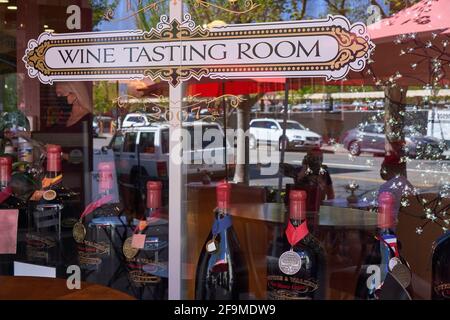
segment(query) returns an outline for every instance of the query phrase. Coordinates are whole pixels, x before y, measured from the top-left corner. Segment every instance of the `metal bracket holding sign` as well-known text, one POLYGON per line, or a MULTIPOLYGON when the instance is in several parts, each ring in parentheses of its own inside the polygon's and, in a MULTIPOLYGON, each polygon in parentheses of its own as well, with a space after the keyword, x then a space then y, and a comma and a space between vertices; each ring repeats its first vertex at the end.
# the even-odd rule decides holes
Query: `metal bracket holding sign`
POLYGON ((364 24, 360 23, 351 24, 344 16, 329 16, 325 19, 315 20, 228 25, 209 29, 196 25, 186 13, 183 22, 162 15, 157 26, 149 31, 135 30, 130 31, 75 33, 64 34, 42 33, 37 40, 30 40, 23 60, 27 68, 30 77, 38 77, 41 82, 50 84, 55 81, 141 79, 145 77, 167 81, 173 86, 192 78, 199 79, 203 77, 227 79, 281 77, 323 77, 330 81, 344 78, 350 70, 362 72, 375 46, 370 40, 364 24))

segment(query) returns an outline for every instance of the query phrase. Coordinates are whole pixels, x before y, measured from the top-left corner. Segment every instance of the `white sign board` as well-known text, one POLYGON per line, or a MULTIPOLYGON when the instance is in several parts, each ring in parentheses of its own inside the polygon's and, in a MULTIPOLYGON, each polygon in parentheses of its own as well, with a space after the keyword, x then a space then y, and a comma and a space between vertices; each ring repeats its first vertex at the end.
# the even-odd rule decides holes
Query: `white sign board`
POLYGON ((23 60, 27 66, 29 77, 38 77, 41 82, 46 83, 75 80, 140 79, 146 77, 168 81, 174 86, 191 78, 199 79, 205 77, 226 79, 268 77, 324 77, 328 80, 343 79, 350 70, 363 71, 370 54, 374 47, 367 34, 365 25, 361 23, 352 24, 343 16, 329 16, 325 19, 316 20, 227 25, 208 29, 195 25, 190 16, 185 14, 185 20, 181 22, 162 16, 156 28, 149 31, 134 30, 130 31, 74 33, 64 34, 42 33, 37 40, 30 40, 23 60))

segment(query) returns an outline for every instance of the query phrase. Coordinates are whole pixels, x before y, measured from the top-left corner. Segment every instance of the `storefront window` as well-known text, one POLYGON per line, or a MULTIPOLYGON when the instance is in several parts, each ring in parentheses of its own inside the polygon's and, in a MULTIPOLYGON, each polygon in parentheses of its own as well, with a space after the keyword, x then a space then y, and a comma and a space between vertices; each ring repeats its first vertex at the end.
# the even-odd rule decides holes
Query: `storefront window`
POLYGON ((448 249, 449 165, 449 58, 450 24, 441 14, 450 10, 449 1, 211 1, 186 0, 182 1, 36 1, 0 1, 0 206, 5 210, 0 222, 0 273, 13 285, 25 276, 42 277, 35 286, 51 284, 62 289, 36 294, 35 298, 50 299, 70 293, 65 281, 73 272, 84 285, 100 284, 112 299, 164 300, 171 298, 207 300, 236 299, 318 299, 322 300, 385 299, 449 299, 448 249))

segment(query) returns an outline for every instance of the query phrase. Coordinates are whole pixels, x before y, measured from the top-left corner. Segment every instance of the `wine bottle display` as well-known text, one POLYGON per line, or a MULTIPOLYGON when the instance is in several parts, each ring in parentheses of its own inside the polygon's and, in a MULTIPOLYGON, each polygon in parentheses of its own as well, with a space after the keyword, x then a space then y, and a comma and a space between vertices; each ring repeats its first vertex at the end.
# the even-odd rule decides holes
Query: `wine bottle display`
POLYGON ((325 299, 325 291, 326 287, 325 274, 325 256, 324 251, 317 239, 308 231, 306 216, 306 192, 301 190, 291 190, 289 193, 289 218, 287 226, 282 234, 272 246, 267 257, 267 298, 271 300, 317 299, 325 299))
POLYGON ((199 300, 229 300, 244 299, 248 298, 248 270, 235 232, 232 225, 232 219, 229 214, 231 190, 231 184, 223 182, 218 184, 216 189, 217 199, 217 207, 214 213, 215 217, 213 227, 201 252, 197 268, 196 275, 195 298, 199 300))

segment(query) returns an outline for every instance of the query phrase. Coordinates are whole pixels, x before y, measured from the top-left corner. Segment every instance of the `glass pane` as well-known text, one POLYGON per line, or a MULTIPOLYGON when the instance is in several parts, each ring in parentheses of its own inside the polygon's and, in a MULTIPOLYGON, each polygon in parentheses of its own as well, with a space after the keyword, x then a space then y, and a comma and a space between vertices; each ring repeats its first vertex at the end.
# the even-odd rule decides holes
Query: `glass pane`
MULTIPOLYGON (((146 114, 154 114, 152 97, 145 96, 146 87, 155 83, 148 78, 140 80, 123 76, 102 81, 81 81, 84 69, 96 64, 96 68, 111 68, 111 49, 100 50, 102 39, 93 37, 92 31, 100 31, 105 38, 126 30, 141 30, 148 31, 158 23, 161 15, 168 14, 169 2, 161 2, 157 8, 150 9, 153 1, 38 1, 10 0, 0 2, 0 173, 0 193, 9 197, 0 200, 1 216, 7 218, 5 209, 18 209, 17 241, 7 240, 12 252, 0 252, 0 274, 13 284, 17 297, 40 299, 59 299, 68 294, 76 298, 84 290, 69 290, 65 282, 72 272, 83 288, 96 284, 102 291, 102 297, 108 299, 142 299, 159 300, 168 298, 168 145, 167 126, 148 126, 156 120, 146 114), (55 81, 51 84, 32 77, 22 59, 31 40, 36 40, 44 33, 53 40, 63 33, 74 49, 55 51, 53 62, 60 61, 74 65, 65 81, 55 81), (39 276, 44 270, 49 277, 36 280, 37 296, 18 275, 39 276), (88 37, 92 37, 87 47, 79 43, 88 37), (159 144, 162 135, 166 142, 159 144)), ((2 217, 0 221, 1 235, 6 228, 13 230, 2 217)), ((88 294, 87 299, 99 299, 98 293, 88 294)), ((121 68, 120 63, 115 63, 113 68, 121 68)), ((9 293, 2 290, 2 298, 9 293)))

